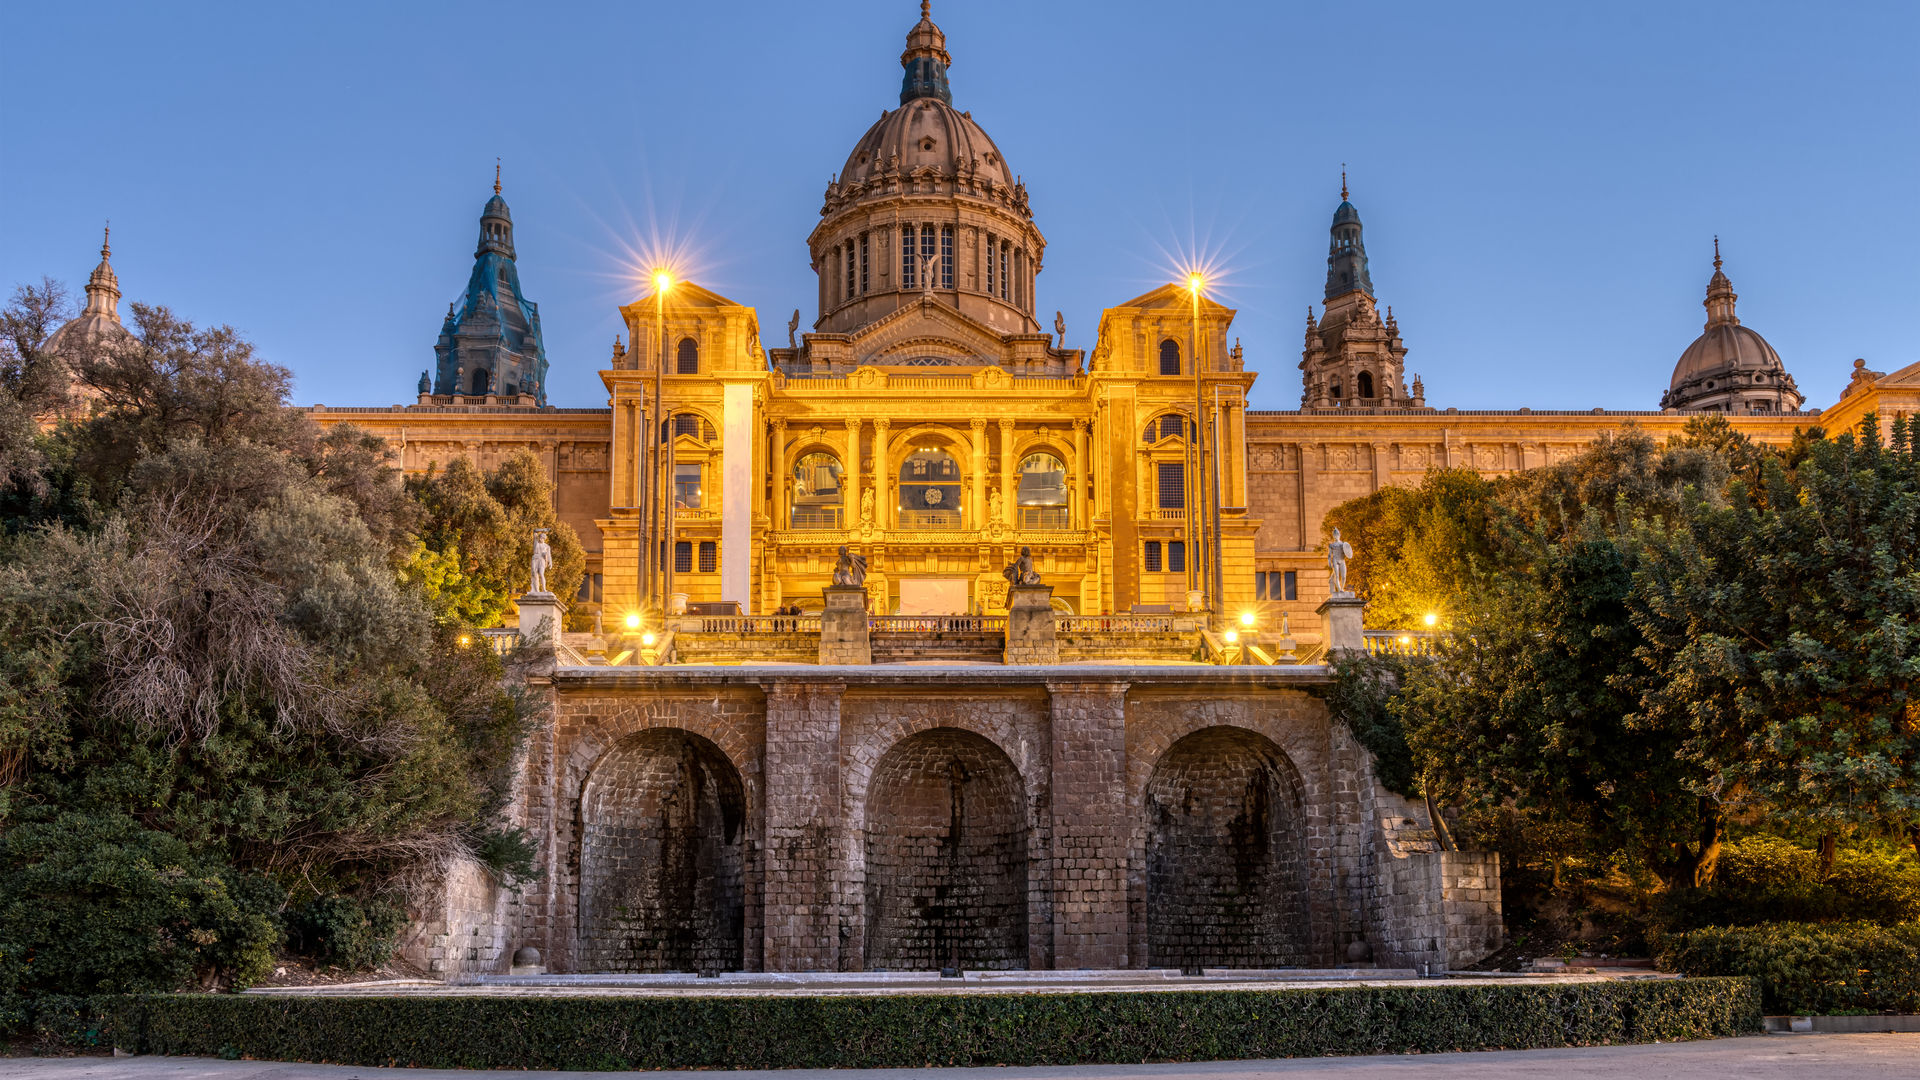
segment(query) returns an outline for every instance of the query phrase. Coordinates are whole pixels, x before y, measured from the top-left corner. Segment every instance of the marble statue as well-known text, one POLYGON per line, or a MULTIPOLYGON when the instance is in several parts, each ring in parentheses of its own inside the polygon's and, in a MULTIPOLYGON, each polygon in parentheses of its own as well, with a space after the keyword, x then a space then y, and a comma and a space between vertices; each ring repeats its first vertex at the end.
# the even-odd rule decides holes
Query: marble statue
POLYGON ((1054 325, 1058 347, 1065 348, 1065 326, 1063 313, 1057 310, 1054 325))
POLYGON ((860 519, 861 523, 870 523, 874 520, 875 500, 874 491, 870 488, 861 493, 860 508, 859 506, 860 519))
POLYGON ((1040 578, 1034 566, 1030 547, 1023 546, 1017 559, 1003 570, 1003 575, 1013 586, 1030 586, 1042 584, 1040 578))
POLYGON ((787 328, 789 340, 789 348, 797 348, 796 337, 797 330, 799 326, 801 317, 799 309, 795 309, 789 322, 787 328))
POLYGON ((1353 595, 1347 588, 1347 565, 1354 552, 1352 545, 1342 540, 1339 528, 1335 528, 1327 549, 1330 595, 1336 597, 1349 597, 1353 595))
POLYGON ((864 556, 850 553, 848 545, 840 545, 838 553, 838 559, 833 574, 833 586, 864 586, 867 574, 867 562, 864 556))
POLYGON ((990 524, 999 524, 1002 520, 1004 502, 1000 490, 991 490, 988 496, 988 518, 990 524))
POLYGON ((552 552, 546 540, 548 529, 536 529, 531 560, 531 581, 529 594, 548 594, 546 576, 553 563, 552 552))

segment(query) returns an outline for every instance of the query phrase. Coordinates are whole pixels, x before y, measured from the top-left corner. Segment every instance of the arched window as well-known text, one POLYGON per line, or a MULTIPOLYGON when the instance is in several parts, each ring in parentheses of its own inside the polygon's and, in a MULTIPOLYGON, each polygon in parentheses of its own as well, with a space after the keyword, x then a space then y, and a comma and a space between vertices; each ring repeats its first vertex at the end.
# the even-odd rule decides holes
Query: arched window
POLYGON ((900 526, 904 528, 956 529, 961 527, 961 497, 960 470, 954 458, 944 450, 935 448, 913 450, 901 463, 898 480, 900 526))
POLYGON ((1343 396, 1343 384, 1338 381, 1334 381, 1331 385, 1331 397, 1336 405, 1340 404, 1343 396))
POLYGON ((697 342, 689 336, 679 342, 677 353, 677 362, 676 373, 681 374, 699 374, 699 348, 697 342))
MULTIPOLYGON (((671 437, 689 436, 704 442, 712 443, 715 438, 715 430, 712 424, 697 413, 684 412, 676 414, 669 420, 671 437)), ((667 434, 667 427, 663 424, 663 435, 667 434)))
POLYGON ((476 368, 473 372, 471 378, 471 394, 476 395, 484 395, 490 390, 490 374, 488 370, 483 368, 476 368))
POLYGON ((1023 529, 1064 529, 1069 527, 1067 478, 1065 464, 1052 453, 1038 452, 1026 456, 1019 463, 1016 497, 1018 526, 1023 529))
POLYGON ((793 471, 793 499, 791 511, 791 527, 795 529, 836 529, 840 527, 843 509, 842 466, 838 458, 831 453, 814 452, 802 456, 796 461, 793 471))
POLYGON ((1181 371, 1180 347, 1177 342, 1170 338, 1162 340, 1159 350, 1159 374, 1164 375, 1179 375, 1181 371))
POLYGON ((1357 396, 1362 399, 1370 399, 1375 396, 1373 378, 1370 372, 1362 371, 1357 377, 1357 396))

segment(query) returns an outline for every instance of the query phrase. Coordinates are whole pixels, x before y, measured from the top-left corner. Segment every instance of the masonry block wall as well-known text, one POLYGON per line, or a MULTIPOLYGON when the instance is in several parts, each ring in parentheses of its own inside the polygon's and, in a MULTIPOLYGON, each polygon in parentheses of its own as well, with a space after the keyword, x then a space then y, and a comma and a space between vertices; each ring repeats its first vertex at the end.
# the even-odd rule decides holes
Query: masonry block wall
POLYGON ((437 937, 444 970, 503 970, 514 948, 535 946, 552 971, 871 970, 1326 966, 1371 961, 1386 966, 1463 965, 1499 945, 1498 867, 1489 856, 1434 850, 1422 811, 1378 787, 1368 755, 1327 712, 1322 668, 1064 667, 1022 669, 877 667, 861 673, 741 668, 565 669, 552 675, 549 716, 527 751, 513 815, 540 840, 548 875, 517 890, 494 887, 486 903, 472 881, 449 890, 437 937), (488 945, 453 945, 464 934, 488 945))

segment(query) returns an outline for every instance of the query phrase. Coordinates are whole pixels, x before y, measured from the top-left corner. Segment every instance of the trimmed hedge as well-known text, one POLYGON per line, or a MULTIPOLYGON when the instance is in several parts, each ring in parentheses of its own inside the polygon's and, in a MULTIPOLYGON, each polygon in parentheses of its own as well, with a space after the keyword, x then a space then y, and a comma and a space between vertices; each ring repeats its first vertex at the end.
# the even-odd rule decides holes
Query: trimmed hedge
POLYGON ((1759 996, 1751 979, 1685 979, 1556 984, 1447 985, 1397 988, 1352 987, 1248 991, 685 998, 454 996, 384 998, 174 995, 122 999, 109 1024, 117 1045, 136 1051, 359 1065, 497 1069, 872 1068, 1183 1061, 1551 1047, 1719 1037, 1759 1032, 1759 996))
POLYGON ((1660 966, 1694 975, 1751 976, 1759 980, 1764 1007, 1769 1014, 1822 1015, 1862 1011, 1920 1013, 1920 922, 1885 927, 1870 923, 1777 923, 1747 927, 1710 927, 1670 936, 1659 943, 1660 966))

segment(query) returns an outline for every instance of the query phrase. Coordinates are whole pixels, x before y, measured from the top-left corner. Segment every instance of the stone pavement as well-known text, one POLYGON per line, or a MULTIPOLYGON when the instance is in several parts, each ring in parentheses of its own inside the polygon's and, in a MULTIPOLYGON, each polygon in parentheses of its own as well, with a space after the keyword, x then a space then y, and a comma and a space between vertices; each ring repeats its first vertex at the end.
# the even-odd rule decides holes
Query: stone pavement
MULTIPOLYGON (((853 1071, 799 1070, 775 1073, 733 1072, 741 1080, 1097 1080, 1238 1080, 1384 1077, 1411 1080, 1531 1080, 1549 1074, 1556 1080, 1632 1076, 1653 1080, 1805 1080, 1912 1080, 1920 1075, 1920 1034, 1824 1035, 1763 1036, 1673 1044, 1454 1054, 1218 1062, 1186 1064, 969 1069, 920 1069, 853 1071)), ((452 1070, 389 1069, 145 1056, 120 1058, 0 1059, 0 1080, 467 1080, 475 1074, 452 1070)), ((518 1072, 526 1080, 574 1076, 583 1080, 699 1078, 711 1080, 715 1073, 592 1073, 518 1072)))

